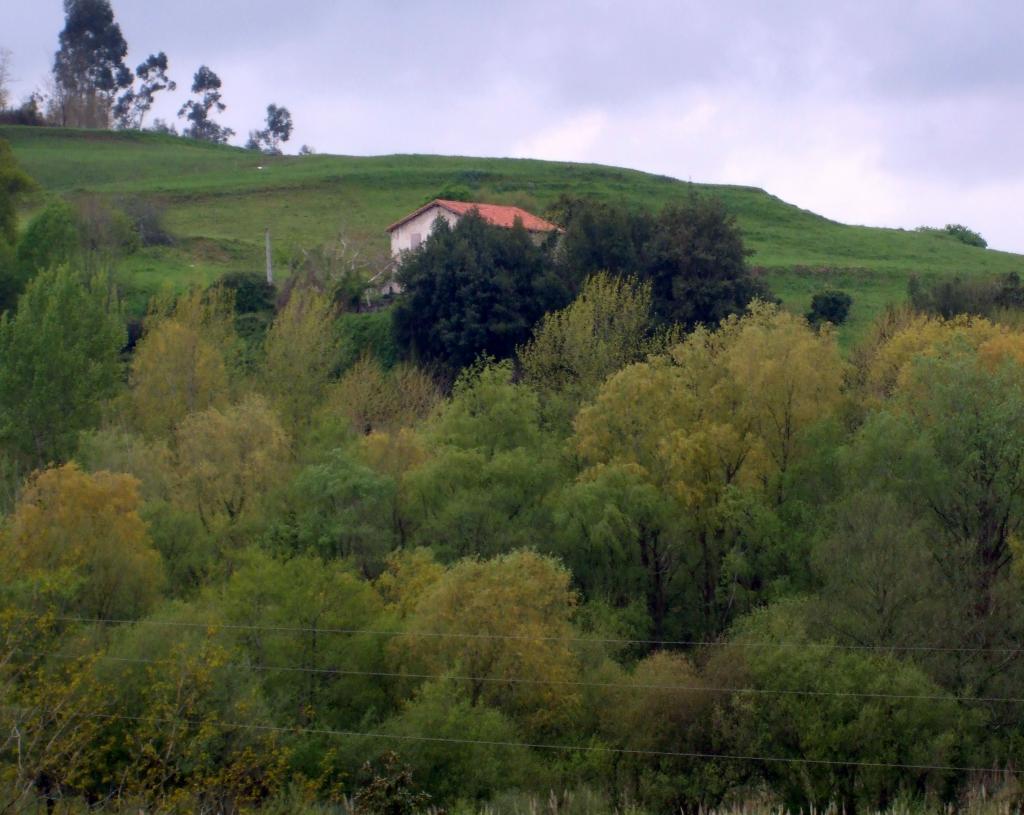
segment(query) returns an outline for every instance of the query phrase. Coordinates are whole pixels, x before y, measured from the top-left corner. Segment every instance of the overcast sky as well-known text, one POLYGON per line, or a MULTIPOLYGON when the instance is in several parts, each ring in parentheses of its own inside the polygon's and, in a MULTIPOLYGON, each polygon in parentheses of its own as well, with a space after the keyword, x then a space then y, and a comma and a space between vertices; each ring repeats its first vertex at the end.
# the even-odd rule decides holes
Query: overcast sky
MULTIPOLYGON (((401 152, 530 157, 614 164, 698 181, 755 185, 790 202, 843 222, 910 228, 958 221, 980 231, 993 247, 1024 253, 1024 0, 876 0, 795 2, 532 0, 362 0, 171 0, 112 0, 115 13, 129 44, 132 67, 153 51, 166 50, 180 91, 160 105, 157 114, 172 119, 198 65, 206 63, 221 76, 227 110, 221 119, 241 135, 260 125, 268 102, 287 105, 296 124, 290 151, 307 142, 321 152, 368 155, 401 152)), ((13 51, 16 98, 43 85, 64 19, 60 0, 0 0, 0 45, 13 51)))

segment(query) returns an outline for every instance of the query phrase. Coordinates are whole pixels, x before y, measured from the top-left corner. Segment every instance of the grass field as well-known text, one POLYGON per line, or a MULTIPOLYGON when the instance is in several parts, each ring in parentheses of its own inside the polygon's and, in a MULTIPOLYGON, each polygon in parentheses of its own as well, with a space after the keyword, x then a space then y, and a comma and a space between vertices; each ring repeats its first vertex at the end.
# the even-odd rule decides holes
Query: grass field
MULTIPOLYGON (((607 166, 518 159, 452 157, 426 155, 265 157, 243 150, 152 134, 0 127, 0 138, 9 140, 23 169, 39 181, 46 194, 71 195, 93 193, 113 198, 142 197, 163 206, 165 225, 177 240, 175 246, 147 248, 123 260, 124 270, 137 285, 147 290, 211 280, 227 271, 262 269, 263 231, 268 226, 274 235, 275 253, 281 259, 344 233, 352 240, 384 251, 388 224, 451 187, 467 188, 474 198, 542 211, 563 193, 657 208, 686 194, 691 185, 670 178, 607 166)), ((908 276, 993 276, 1013 271, 1024 274, 1024 256, 969 247, 943 235, 839 224, 791 205, 757 188, 695 183, 698 192, 718 195, 737 217, 755 265, 787 307, 802 312, 815 292, 830 286, 850 291, 855 301, 844 339, 857 336, 881 307, 904 298, 908 276)), ((36 196, 30 206, 40 206, 44 196, 36 196)))

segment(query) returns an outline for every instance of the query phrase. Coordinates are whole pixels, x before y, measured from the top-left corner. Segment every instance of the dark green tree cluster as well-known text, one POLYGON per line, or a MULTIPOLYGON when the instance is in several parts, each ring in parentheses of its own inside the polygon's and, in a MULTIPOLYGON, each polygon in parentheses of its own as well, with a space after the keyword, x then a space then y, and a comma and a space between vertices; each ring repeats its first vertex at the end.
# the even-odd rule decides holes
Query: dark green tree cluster
POLYGON ((817 326, 827 322, 835 326, 843 324, 846 320, 853 302, 852 297, 844 291, 832 289, 827 289, 813 294, 810 308, 805 316, 809 324, 817 326))
POLYGON ((115 19, 109 0, 64 0, 65 25, 59 36, 60 47, 55 56, 53 68, 55 95, 51 101, 59 124, 65 126, 104 128, 109 126, 116 93, 132 85, 133 74, 124 61, 129 47, 115 19))
POLYGON ((565 305, 570 294, 557 275, 548 253, 534 243, 521 223, 511 229, 494 228, 472 211, 452 227, 440 218, 424 246, 404 259, 397 276, 405 294, 395 308, 394 317, 397 343, 410 357, 457 372, 475 361, 482 354, 507 359, 529 336, 530 330, 546 311, 565 305))
POLYGON ((585 276, 607 271, 621 275, 632 275, 651 282, 655 316, 663 323, 677 324, 687 330, 701 324, 714 325, 731 314, 741 313, 753 299, 772 300, 769 291, 746 267, 746 251, 734 216, 727 211, 720 199, 693 194, 657 214, 585 201, 563 200, 554 210, 565 213, 566 229, 560 252, 567 268, 585 276))
POLYGON ((506 359, 526 338, 541 314, 566 304, 588 277, 601 272, 639 279, 651 286, 652 326, 676 326, 685 331, 700 325, 714 325, 729 315, 741 313, 753 299, 772 300, 769 291, 746 267, 746 251, 735 219, 718 199, 693 196, 656 214, 565 198, 552 211, 567 224, 563 234, 536 245, 524 229, 506 230, 490 226, 472 213, 453 227, 440 220, 423 248, 405 255, 397 273, 404 293, 395 310, 396 337, 401 348, 413 357, 458 371, 483 354, 506 359))

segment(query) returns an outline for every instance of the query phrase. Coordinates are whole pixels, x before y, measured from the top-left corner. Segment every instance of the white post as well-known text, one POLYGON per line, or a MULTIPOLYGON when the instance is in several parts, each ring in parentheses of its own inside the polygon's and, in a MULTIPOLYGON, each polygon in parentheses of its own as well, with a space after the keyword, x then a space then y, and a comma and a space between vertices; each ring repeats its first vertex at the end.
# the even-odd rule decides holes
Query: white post
POLYGON ((270 258, 270 228, 268 225, 263 233, 263 238, 266 244, 266 282, 272 286, 273 284, 273 262, 270 258))

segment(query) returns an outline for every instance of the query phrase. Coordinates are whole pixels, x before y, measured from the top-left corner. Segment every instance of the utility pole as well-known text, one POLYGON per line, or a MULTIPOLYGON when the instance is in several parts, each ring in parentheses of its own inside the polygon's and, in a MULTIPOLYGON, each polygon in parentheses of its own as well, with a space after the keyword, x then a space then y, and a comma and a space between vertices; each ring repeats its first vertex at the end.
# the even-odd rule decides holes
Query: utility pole
POLYGON ((266 279, 268 284, 273 284, 273 269, 272 264, 271 241, 270 230, 268 226, 265 230, 265 246, 266 268, 266 279))

